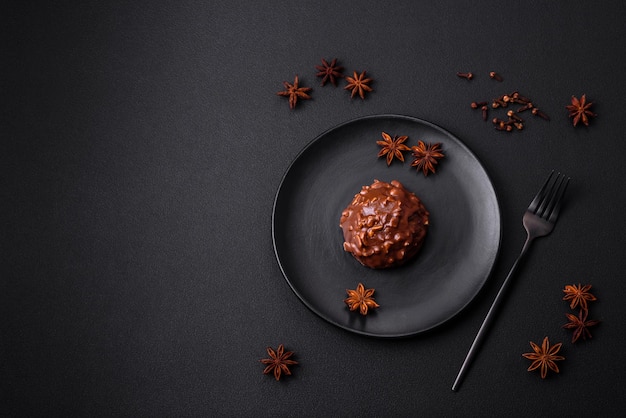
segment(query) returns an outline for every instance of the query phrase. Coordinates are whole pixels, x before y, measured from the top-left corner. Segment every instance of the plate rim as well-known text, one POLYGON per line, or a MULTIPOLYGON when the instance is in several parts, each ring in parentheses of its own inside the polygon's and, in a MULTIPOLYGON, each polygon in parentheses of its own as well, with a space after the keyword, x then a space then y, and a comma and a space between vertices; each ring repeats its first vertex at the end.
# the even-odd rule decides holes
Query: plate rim
POLYGON ((411 337, 424 333, 440 326, 458 316, 478 295, 493 273, 496 262, 500 254, 502 241, 502 216, 499 197, 492 180, 482 162, 468 146, 451 132, 432 122, 414 116, 391 113, 381 113, 355 117, 335 125, 323 131, 312 139, 294 156, 282 175, 273 201, 271 223, 272 244, 275 257, 283 277, 292 291, 303 304, 318 317, 331 324, 340 328, 359 335, 383 339, 391 339, 411 337), (487 179, 495 200, 495 212, 498 217, 498 238, 496 244, 496 250, 484 280, 471 297, 450 316, 426 328, 410 332, 383 334, 365 331, 344 325, 321 313, 304 298, 291 282, 280 258, 276 242, 276 210, 280 195, 288 175, 295 164, 316 142, 331 132, 342 128, 348 125, 372 119, 392 119, 403 120, 424 125, 436 130, 455 141, 478 165, 487 179))

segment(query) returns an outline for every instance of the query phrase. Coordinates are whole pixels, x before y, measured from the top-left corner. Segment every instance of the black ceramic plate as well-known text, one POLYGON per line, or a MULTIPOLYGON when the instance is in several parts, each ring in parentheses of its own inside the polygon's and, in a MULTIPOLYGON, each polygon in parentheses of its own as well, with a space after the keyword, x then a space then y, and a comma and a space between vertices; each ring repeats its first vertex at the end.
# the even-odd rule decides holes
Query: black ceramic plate
POLYGON ((501 228, 499 207, 492 184, 480 162, 462 142, 446 131, 428 122, 411 117, 394 115, 377 115, 354 120, 327 131, 311 142, 294 160, 283 178, 275 199, 273 213, 273 243, 280 267, 287 281, 297 296, 316 314, 335 325, 357 333, 380 337, 397 337, 413 335, 432 328, 448 320, 461 311, 479 291, 490 274, 499 249, 501 228), (430 226, 422 249, 413 261, 395 269, 375 270, 363 266, 342 248, 343 238, 339 222, 342 211, 363 186, 371 184, 376 179, 383 181, 398 180, 421 199, 430 213, 430 226), (384 158, 376 158, 380 148, 376 143, 383 131, 393 136, 408 135, 408 146, 416 145, 418 140, 441 143, 445 158, 440 161, 436 173, 425 176, 410 165, 412 158, 409 152, 405 153, 405 163, 396 160, 388 167, 384 158), (359 282, 375 290, 375 299, 382 306, 366 316, 350 311, 343 301, 347 288, 355 288, 359 282))

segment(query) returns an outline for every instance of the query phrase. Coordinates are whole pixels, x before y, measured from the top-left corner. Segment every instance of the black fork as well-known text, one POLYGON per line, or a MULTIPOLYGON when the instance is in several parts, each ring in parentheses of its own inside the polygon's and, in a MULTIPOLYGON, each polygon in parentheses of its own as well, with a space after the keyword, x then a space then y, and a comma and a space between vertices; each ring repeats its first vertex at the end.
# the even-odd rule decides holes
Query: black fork
POLYGON ((476 355, 480 344, 486 335, 489 327, 495 318, 495 314, 504 297, 506 291, 519 262, 525 254, 535 238, 545 236, 551 233, 557 220, 565 191, 568 185, 570 178, 562 174, 552 171, 540 190, 530 204, 523 216, 523 224, 527 234, 527 238, 521 251, 496 296, 471 346, 452 387, 453 392, 457 390, 469 366, 476 355))

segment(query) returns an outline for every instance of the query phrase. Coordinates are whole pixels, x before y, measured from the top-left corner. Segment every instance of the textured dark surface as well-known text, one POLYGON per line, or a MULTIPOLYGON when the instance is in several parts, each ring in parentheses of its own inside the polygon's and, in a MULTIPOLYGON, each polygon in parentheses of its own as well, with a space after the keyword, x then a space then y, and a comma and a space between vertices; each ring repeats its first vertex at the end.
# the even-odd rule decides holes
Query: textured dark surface
POLYGON ((1 13, 0 108, 0 407, 2 416, 506 416, 615 416, 626 408, 623 384, 624 315, 626 226, 623 219, 626 196, 622 183, 626 175, 623 107, 626 39, 626 9, 621 2, 505 2, 412 1, 340 3, 219 1, 157 1, 149 2, 4 2, 1 13), (271 218, 274 195, 291 161, 314 138, 331 127, 360 116, 392 113, 430 120, 460 138, 476 154, 494 183, 502 215, 502 246, 491 277, 471 304, 450 322, 409 339, 376 339, 353 334, 323 321, 300 302, 282 276, 272 248, 271 218), (553 234, 537 241, 520 269, 501 314, 458 394, 449 390, 477 329, 524 241, 521 215, 551 168, 572 176, 566 204, 553 234), (552 117, 549 122, 531 117, 522 132, 498 133, 468 103, 519 90, 552 117), (602 320, 591 340, 570 344, 571 331, 560 328, 570 307, 562 299, 564 284, 590 283, 599 301, 592 304, 590 318, 602 320), (375 81, 366 100, 352 99, 342 87, 320 86, 313 66, 336 56, 349 73, 366 70, 375 81), (546 336, 564 343, 561 373, 542 381, 521 355, 546 336), (262 374, 265 347, 284 343, 300 363, 283 382, 262 374), (571 96, 586 93, 598 115, 590 127, 573 128, 565 110, 571 96), (302 85, 313 87, 312 98, 290 111, 287 100, 275 94, 298 73, 302 85), (472 82, 457 78, 456 71, 474 71, 472 82), (499 71, 504 82, 488 79, 488 71, 499 71))

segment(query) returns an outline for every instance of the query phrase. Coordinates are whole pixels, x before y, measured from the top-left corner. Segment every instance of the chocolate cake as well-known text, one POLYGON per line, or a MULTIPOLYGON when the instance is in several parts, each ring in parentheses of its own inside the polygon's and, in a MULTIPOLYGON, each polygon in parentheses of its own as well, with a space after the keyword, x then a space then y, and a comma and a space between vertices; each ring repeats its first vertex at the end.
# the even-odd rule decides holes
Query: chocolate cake
POLYGON ((429 213, 416 195, 409 191, 398 181, 394 180, 389 183, 375 180, 373 184, 364 186, 342 213, 339 226, 343 229, 344 242, 343 246, 344 250, 349 252, 362 264, 370 268, 379 269, 400 266, 415 256, 419 251, 425 238, 428 225, 429 213))

